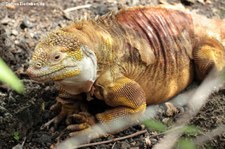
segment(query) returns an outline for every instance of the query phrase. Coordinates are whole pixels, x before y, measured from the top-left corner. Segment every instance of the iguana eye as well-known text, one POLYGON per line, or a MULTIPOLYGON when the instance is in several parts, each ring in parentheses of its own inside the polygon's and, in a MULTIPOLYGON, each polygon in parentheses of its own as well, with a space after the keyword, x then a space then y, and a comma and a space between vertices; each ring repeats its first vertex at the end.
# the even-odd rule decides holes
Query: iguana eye
POLYGON ((54 59, 56 60, 60 59, 60 55, 55 55, 54 59))
POLYGON ((52 60, 57 61, 59 61, 61 58, 61 53, 56 53, 52 55, 52 60))

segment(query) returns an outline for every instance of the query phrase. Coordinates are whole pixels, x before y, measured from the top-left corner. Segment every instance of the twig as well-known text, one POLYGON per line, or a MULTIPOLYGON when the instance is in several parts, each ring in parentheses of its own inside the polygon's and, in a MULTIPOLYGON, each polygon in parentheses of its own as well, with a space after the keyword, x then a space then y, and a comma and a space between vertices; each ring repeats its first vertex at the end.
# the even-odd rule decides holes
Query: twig
POLYGON ((68 13, 75 10, 81 9, 88 8, 92 6, 91 4, 85 4, 87 5, 83 5, 74 7, 68 8, 62 11, 65 13, 68 13))
POLYGON ((77 148, 86 147, 98 145, 103 144, 109 143, 122 140, 130 138, 143 134, 147 132, 147 130, 141 130, 143 131, 139 131, 135 133, 122 137, 117 138, 105 141, 98 142, 85 144, 75 147, 77 148))
POLYGON ((23 147, 25 143, 27 138, 25 136, 24 139, 21 145, 23 147))
POLYGON ((111 148, 112 149, 114 149, 114 147, 116 143, 115 141, 111 148))

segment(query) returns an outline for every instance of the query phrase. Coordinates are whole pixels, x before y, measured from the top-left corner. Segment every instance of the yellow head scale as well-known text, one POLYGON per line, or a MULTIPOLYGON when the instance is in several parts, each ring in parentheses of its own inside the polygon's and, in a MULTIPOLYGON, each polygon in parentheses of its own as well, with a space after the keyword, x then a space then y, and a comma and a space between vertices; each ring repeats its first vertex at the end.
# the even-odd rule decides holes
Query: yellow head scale
POLYGON ((80 71, 77 63, 83 59, 83 55, 80 42, 79 41, 75 35, 69 32, 67 32, 61 29, 57 29, 49 34, 45 37, 41 39, 41 40, 36 47, 34 51, 33 56, 30 63, 30 67, 27 72, 32 77, 37 80, 43 81, 48 80, 63 80, 61 79, 72 77, 80 74, 80 71))

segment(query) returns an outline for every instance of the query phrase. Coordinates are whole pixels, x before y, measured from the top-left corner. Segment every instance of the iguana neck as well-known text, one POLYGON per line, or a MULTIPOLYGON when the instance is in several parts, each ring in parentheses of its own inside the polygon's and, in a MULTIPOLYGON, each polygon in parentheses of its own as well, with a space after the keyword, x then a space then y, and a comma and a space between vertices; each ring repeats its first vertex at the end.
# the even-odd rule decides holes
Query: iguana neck
MULTIPOLYGON (((107 66, 108 68, 118 62, 118 56, 120 54, 115 52, 117 51, 122 51, 117 48, 117 50, 115 50, 115 45, 122 45, 117 43, 115 43, 118 42, 118 39, 114 37, 117 35, 111 33, 108 29, 106 29, 107 26, 106 25, 101 23, 102 22, 95 22, 90 20, 88 21, 83 22, 82 29, 81 31, 83 35, 81 36, 83 37, 81 42, 85 44, 88 48, 94 52, 97 59, 98 67, 98 71, 101 71, 101 69, 106 70, 107 66)), ((124 43, 121 41, 120 41, 120 42, 124 43)))

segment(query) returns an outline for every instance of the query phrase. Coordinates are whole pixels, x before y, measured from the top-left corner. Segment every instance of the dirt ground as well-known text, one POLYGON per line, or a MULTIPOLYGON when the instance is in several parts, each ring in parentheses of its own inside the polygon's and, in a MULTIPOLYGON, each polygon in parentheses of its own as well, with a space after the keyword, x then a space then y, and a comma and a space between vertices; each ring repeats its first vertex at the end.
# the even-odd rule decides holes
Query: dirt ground
MULTIPOLYGON (((12 68, 24 83, 26 88, 26 94, 20 95, 0 83, 0 149, 10 149, 16 145, 24 142, 23 149, 45 149, 49 148, 51 144, 55 142, 60 132, 58 131, 53 133, 46 130, 40 130, 40 126, 47 121, 53 116, 48 109, 54 102, 57 92, 51 83, 40 84, 30 80, 24 72, 28 66, 28 63, 34 48, 41 36, 52 29, 64 26, 74 19, 83 16, 90 16, 101 15, 112 10, 118 10, 123 7, 127 6, 142 5, 155 5, 159 4, 159 0, 71 0, 66 0, 62 1, 58 0, 53 1, 47 0, 42 3, 39 2, 39 6, 29 6, 29 3, 17 5, 19 1, 14 0, 9 2, 16 2, 5 7, 5 1, 0 0, 0 57, 4 59, 7 64, 12 68), (65 9, 78 6, 86 6, 86 8, 78 9, 68 14, 62 13, 65 9)), ((207 132, 222 124, 225 124, 225 88, 210 96, 209 101, 197 116, 192 120, 192 124, 196 125, 207 132)), ((161 2, 167 2, 171 4, 182 2, 184 6, 208 17, 225 18, 225 0, 209 0, 203 4, 204 0, 161 0, 161 2), (193 3, 189 1, 194 1, 193 3)), ((130 148, 137 149, 150 148, 157 143, 160 137, 151 137, 155 132, 148 131, 144 134, 121 141, 90 147, 90 149, 99 148, 105 149, 114 148, 130 148), (150 144, 145 138, 150 138, 150 144)), ((219 136, 205 144, 202 148, 210 148, 225 149, 225 133, 219 136)), ((143 129, 140 125, 130 128, 120 133, 110 137, 116 138, 122 136, 134 133, 143 129)), ((174 119, 163 114, 158 118, 162 120, 166 118, 174 119)), ((93 141, 108 140, 109 138, 97 139, 93 141)), ((22 2, 37 2, 39 1, 25 0, 22 2)))

